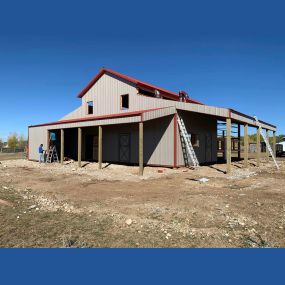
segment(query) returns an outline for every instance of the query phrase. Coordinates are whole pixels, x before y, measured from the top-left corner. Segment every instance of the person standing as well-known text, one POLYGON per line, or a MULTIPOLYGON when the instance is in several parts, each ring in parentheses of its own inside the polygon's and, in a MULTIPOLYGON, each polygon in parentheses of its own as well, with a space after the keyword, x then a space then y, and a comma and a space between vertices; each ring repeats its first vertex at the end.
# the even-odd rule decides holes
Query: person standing
POLYGON ((39 163, 45 162, 44 161, 44 155, 43 144, 41 144, 39 148, 39 163))
POLYGON ((50 147, 52 147, 56 146, 56 134, 54 132, 50 132, 50 147))

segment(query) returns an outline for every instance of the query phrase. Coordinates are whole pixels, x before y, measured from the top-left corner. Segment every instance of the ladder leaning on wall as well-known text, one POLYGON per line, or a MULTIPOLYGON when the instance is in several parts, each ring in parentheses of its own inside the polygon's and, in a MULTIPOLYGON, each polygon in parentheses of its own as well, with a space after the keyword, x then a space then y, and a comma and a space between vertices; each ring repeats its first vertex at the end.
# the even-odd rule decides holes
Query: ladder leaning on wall
POLYGON ((261 134, 263 138, 267 148, 272 157, 273 160, 278 170, 279 170, 279 165, 277 163, 275 156, 275 154, 274 154, 269 142, 266 136, 258 119, 255 115, 254 118, 259 128, 260 132, 260 134, 261 134))
POLYGON ((47 163, 50 163, 55 162, 59 163, 59 160, 56 148, 56 146, 52 146, 54 147, 50 147, 47 155, 47 163))
POLYGON ((185 165, 189 167, 190 166, 199 167, 199 162, 196 155, 193 147, 191 141, 191 136, 189 136, 183 120, 182 117, 179 116, 179 114, 177 114, 177 118, 180 134, 182 146, 183 156, 184 154, 185 165))

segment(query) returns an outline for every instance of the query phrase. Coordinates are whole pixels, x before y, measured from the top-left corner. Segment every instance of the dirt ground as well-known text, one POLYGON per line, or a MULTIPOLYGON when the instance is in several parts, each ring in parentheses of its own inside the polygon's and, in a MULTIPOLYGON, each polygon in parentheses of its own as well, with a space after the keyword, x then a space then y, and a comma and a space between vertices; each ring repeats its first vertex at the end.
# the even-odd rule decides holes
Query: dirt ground
POLYGON ((0 153, 0 161, 10 160, 19 159, 24 159, 26 158, 26 154, 24 153, 0 153))
POLYGON ((0 247, 101 247, 105 248, 130 247, 187 247, 285 247, 285 160, 278 160, 281 168, 278 172, 271 163, 262 162, 261 168, 255 167, 255 161, 251 159, 250 168, 243 168, 242 162, 234 162, 232 174, 225 174, 226 165, 203 166, 195 170, 183 169, 146 168, 144 178, 137 176, 138 168, 118 165, 104 165, 104 169, 99 171, 96 164, 84 164, 83 169, 78 169, 76 163, 67 163, 62 166, 58 164, 46 165, 21 159, 2 161, 0 165, 0 247), (209 181, 200 182, 200 178, 205 178, 209 181))

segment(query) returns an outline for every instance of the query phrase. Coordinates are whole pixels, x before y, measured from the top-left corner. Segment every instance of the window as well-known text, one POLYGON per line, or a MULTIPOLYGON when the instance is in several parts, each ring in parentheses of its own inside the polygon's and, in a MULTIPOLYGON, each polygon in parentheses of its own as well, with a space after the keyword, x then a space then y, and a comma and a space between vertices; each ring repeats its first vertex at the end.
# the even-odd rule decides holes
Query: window
POLYGON ((89 115, 93 114, 94 109, 93 105, 93 101, 89 101, 88 103, 87 101, 87 114, 89 115))
POLYGON ((199 136, 196 134, 191 134, 191 142, 193 147, 199 147, 199 136))
POLYGON ((129 108, 129 96, 128 94, 126 95, 121 95, 121 110, 128 110, 129 108))

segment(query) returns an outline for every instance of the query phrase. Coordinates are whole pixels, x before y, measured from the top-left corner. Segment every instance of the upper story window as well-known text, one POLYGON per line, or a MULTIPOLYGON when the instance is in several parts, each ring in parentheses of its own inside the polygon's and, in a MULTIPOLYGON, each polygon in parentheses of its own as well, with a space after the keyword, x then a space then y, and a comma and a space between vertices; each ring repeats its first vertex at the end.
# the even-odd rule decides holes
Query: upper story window
POLYGON ((94 113, 94 105, 93 101, 89 101, 88 103, 87 101, 87 114, 90 115, 94 113))
POLYGON ((125 95, 121 95, 121 104, 120 109, 123 110, 128 110, 129 108, 129 95, 127 94, 125 95))

